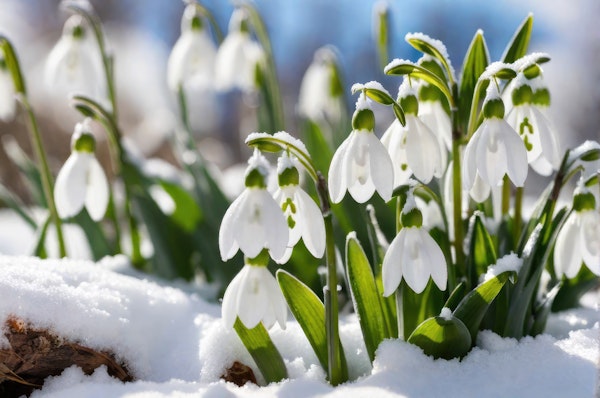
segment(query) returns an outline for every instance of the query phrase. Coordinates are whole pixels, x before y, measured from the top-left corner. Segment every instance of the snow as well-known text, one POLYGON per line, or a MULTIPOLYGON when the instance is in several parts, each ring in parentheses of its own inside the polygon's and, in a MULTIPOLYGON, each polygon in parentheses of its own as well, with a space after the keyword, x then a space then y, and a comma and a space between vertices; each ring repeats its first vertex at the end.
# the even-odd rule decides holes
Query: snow
POLYGON ((517 256, 517 254, 511 252, 511 253, 502 257, 503 258, 498 259, 496 264, 489 266, 487 271, 483 278, 484 281, 487 281, 505 272, 510 271, 519 272, 523 262, 523 260, 517 256))
POLYGON ((99 368, 88 377, 77 367, 68 368, 59 376, 48 378, 42 389, 33 393, 32 397, 84 398, 89 397, 185 397, 210 396, 243 397, 300 396, 345 397, 373 396, 382 397, 462 397, 466 396, 495 397, 515 396, 534 397, 593 396, 598 371, 600 323, 598 308, 598 293, 588 294, 582 302, 586 307, 550 316, 548 334, 516 340, 500 337, 486 330, 479 334, 477 347, 462 360, 435 360, 424 355, 419 348, 401 341, 385 340, 377 351, 376 359, 371 370, 356 316, 347 314, 341 317, 340 331, 353 381, 334 388, 326 384, 324 372, 297 323, 289 320, 285 331, 276 326, 270 332, 286 363, 290 379, 263 387, 251 385, 239 387, 218 378, 235 359, 252 367, 261 383, 260 373, 232 330, 227 330, 220 318, 220 305, 205 302, 194 290, 195 286, 182 283, 170 286, 132 270, 125 257, 107 258, 97 263, 79 260, 42 260, 30 257, 0 256, 0 320, 15 314, 37 327, 49 328, 64 337, 98 349, 109 349, 133 371, 136 381, 125 384, 108 376, 105 368, 99 368))
POLYGON ((450 58, 446 47, 441 40, 434 39, 427 35, 420 32, 414 33, 407 33, 405 36, 405 41, 409 42, 414 39, 424 42, 428 44, 436 50, 446 60, 447 64, 450 69, 450 73, 453 80, 455 80, 455 72, 450 61, 450 58))

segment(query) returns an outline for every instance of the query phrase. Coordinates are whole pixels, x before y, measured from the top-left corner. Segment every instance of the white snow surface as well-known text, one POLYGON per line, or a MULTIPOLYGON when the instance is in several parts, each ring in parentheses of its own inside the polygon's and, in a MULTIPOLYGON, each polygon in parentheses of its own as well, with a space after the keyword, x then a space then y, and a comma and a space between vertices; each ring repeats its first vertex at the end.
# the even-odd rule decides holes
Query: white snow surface
MULTIPOLYGON (((598 375, 600 319, 597 293, 584 295, 584 308, 558 314, 550 318, 548 334, 519 341, 500 337, 489 331, 479 333, 477 346, 462 360, 435 360, 424 355, 419 348, 401 341, 385 340, 378 349, 374 365, 371 369, 356 318, 352 315, 341 316, 340 331, 353 381, 334 388, 325 383, 325 374, 296 322, 290 320, 285 331, 276 326, 270 331, 274 342, 280 349, 287 366, 290 379, 263 387, 252 385, 237 387, 218 378, 235 359, 250 366, 259 374, 251 358, 245 351, 234 332, 225 329, 220 318, 220 305, 206 302, 193 292, 194 286, 181 283, 168 285, 132 270, 125 257, 107 258, 97 263, 79 260, 44 260, 28 257, 0 256, 0 317, 2 322, 10 315, 18 316, 38 327, 49 328, 59 335, 94 348, 112 350, 132 370, 137 381, 125 384, 110 377, 103 366, 87 377, 78 367, 67 368, 60 376, 48 378, 42 389, 32 393, 32 397, 90 398, 95 397, 151 398, 174 397, 272 397, 362 397, 366 396, 387 397, 590 397, 594 395, 598 375)), ((7 343, 3 336, 0 345, 7 343)))

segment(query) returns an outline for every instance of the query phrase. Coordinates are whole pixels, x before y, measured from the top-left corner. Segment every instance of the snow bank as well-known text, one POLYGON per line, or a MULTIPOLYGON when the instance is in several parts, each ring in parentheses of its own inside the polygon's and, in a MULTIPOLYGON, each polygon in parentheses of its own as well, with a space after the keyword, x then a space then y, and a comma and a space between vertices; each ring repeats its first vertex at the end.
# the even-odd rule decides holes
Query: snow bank
POLYGON ((87 377, 76 367, 67 368, 60 376, 48 378, 42 390, 33 393, 31 397, 123 397, 132 398, 217 396, 222 397, 314 396, 343 397, 373 396, 382 397, 469 397, 535 397, 594 396, 598 372, 600 317, 597 308, 597 295, 588 300, 589 308, 559 314, 550 320, 549 330, 565 338, 559 339, 549 334, 521 340, 505 339, 486 331, 480 333, 477 347, 464 360, 435 360, 422 354, 419 348, 400 341, 386 341, 379 347, 373 369, 369 364, 355 316, 343 316, 340 329, 351 373, 356 380, 333 389, 325 383, 325 375, 297 323, 289 321, 286 331, 274 326, 271 334, 275 343, 281 349, 291 379, 264 387, 252 386, 239 387, 218 378, 235 359, 256 369, 234 333, 225 329, 220 319, 220 305, 206 303, 198 295, 150 280, 122 274, 134 274, 123 257, 110 258, 98 263, 68 260, 40 260, 31 257, 0 257, 0 322, 10 315, 19 316, 37 327, 50 328, 60 335, 97 349, 109 349, 128 365, 138 381, 125 384, 109 376, 103 366, 87 377))

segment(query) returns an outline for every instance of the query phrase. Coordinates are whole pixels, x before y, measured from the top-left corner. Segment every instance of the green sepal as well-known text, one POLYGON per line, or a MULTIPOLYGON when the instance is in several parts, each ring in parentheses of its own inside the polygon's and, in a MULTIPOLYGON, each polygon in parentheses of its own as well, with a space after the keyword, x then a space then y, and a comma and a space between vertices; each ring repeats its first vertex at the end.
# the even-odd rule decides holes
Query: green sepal
POLYGON ((482 320, 488 308, 492 302, 500 292, 502 288, 511 277, 515 278, 516 272, 512 271, 506 271, 487 280, 468 293, 461 301, 454 312, 454 316, 462 320, 462 321, 467 328, 471 336, 472 341, 475 341, 482 320))
POLYGON ((403 126, 407 125, 406 124, 406 121, 404 112, 402 108, 397 103, 393 103, 392 105, 395 116, 401 124, 403 126))
POLYGON ((352 120, 352 126, 354 130, 361 130, 374 131, 375 123, 375 119, 373 111, 369 109, 357 109, 354 113, 352 120))
POLYGON ((472 345, 472 340, 468 329, 458 317, 452 316, 448 320, 446 317, 436 316, 428 319, 421 323, 409 337, 406 342, 419 346, 423 350, 425 354, 436 358, 450 359, 463 357, 468 353, 472 345))
POLYGON ((482 31, 477 31, 471 42, 463 63, 463 67, 460 80, 458 108, 458 116, 460 124, 466 127, 467 125, 471 110, 471 107, 478 107, 480 103, 473 103, 473 98, 480 98, 484 92, 484 88, 477 84, 479 78, 489 64, 489 53, 482 31), (478 93, 473 92, 478 88, 478 93))
POLYGON ((394 99, 385 91, 370 87, 366 87, 361 85, 356 86, 359 87, 352 90, 352 95, 359 91, 363 93, 368 97, 378 103, 385 105, 390 105, 394 103, 394 99))
MULTIPOLYGON (((323 368, 328 371, 327 341, 325 323, 325 309, 324 305, 315 293, 307 286, 291 274, 281 269, 276 272, 278 282, 288 305, 292 313, 303 331, 323 368)), ((346 360, 341 342, 338 340, 342 375, 343 382, 348 379, 346 360)))
POLYGON ((374 278, 372 269, 365 253, 355 235, 351 233, 348 236, 346 242, 346 271, 352 295, 352 300, 361 328, 365 344, 369 358, 372 362, 375 357, 375 352, 380 343, 386 338, 392 338, 391 331, 387 330, 387 325, 381 305, 379 292, 374 278))
POLYGON ((239 318, 236 318, 234 326, 235 331, 246 348, 251 355, 266 381, 268 383, 278 382, 288 378, 287 370, 284 362, 279 352, 272 341, 267 331, 262 323, 251 329, 246 328, 239 318))
POLYGON ((503 63, 512 63, 526 55, 531 35, 533 23, 533 15, 529 14, 517 29, 506 48, 501 59, 503 63))

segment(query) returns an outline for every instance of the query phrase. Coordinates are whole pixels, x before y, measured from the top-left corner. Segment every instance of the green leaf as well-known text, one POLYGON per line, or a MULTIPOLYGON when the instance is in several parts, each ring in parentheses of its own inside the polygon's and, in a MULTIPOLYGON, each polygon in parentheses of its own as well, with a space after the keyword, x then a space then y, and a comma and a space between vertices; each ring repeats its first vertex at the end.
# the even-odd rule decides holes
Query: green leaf
POLYGON ((353 303, 355 311, 358 317, 367 351, 371 362, 374 360, 376 350, 380 343, 386 338, 392 337, 391 331, 387 330, 386 323, 380 302, 378 291, 371 267, 364 251, 356 238, 356 235, 352 233, 348 235, 346 243, 346 270, 351 290, 353 303))
POLYGON ((448 308, 454 312, 460 302, 464 298, 466 291, 466 284, 464 281, 459 283, 450 295, 450 296, 444 305, 444 307, 448 308))
POLYGON ((411 36, 407 40, 408 43, 411 44, 414 48, 439 60, 444 67, 447 73, 448 79, 453 79, 451 73, 451 69, 449 61, 439 50, 438 47, 420 37, 411 36))
POLYGON ((114 254, 114 253, 99 223, 93 220, 85 208, 81 212, 71 219, 71 221, 81 226, 82 229, 87 238, 94 261, 98 261, 108 255, 114 254))
POLYGON ((46 208, 47 204, 43 188, 41 176, 37 165, 21 147, 17 141, 13 136, 7 135, 2 138, 3 149, 9 158, 18 168, 23 175, 25 183, 34 199, 35 203, 42 207, 46 208))
MULTIPOLYGON (((314 292, 291 274, 281 269, 276 272, 276 276, 287 303, 292 313, 299 324, 312 347, 324 370, 328 370, 327 341, 325 323, 325 309, 323 304, 314 292)), ((343 374, 342 379, 347 381, 347 367, 344 353, 340 342, 338 342, 343 374)))
POLYGON ((51 218, 49 215, 44 222, 39 226, 36 232, 36 243, 34 247, 32 255, 43 259, 47 258, 47 254, 45 244, 48 228, 51 223, 51 218))
POLYGON ((501 58, 502 62, 507 63, 512 63, 525 55, 526 55, 531 35, 533 23, 533 15, 529 14, 517 29, 511 40, 507 46, 501 58))
POLYGON ((259 369, 263 375, 267 383, 278 382, 288 377, 285 364, 279 352, 272 341, 267 331, 262 323, 251 329, 246 328, 239 318, 237 318, 234 325, 234 328, 244 345, 251 355, 259 369))
POLYGON ((394 102, 392 105, 394 113, 396 117, 402 125, 403 126, 407 125, 406 124, 406 121, 404 112, 401 106, 394 102))
POLYGON ((4 59, 6 63, 7 67, 11 74, 16 93, 20 93, 25 94, 26 92, 25 82, 21 74, 21 70, 18 58, 11 43, 7 38, 0 34, 0 47, 4 54, 4 59))
POLYGON ((561 285, 556 297, 553 302, 552 307, 553 312, 563 311, 569 309, 579 306, 581 297, 588 291, 598 286, 600 278, 593 273, 587 268, 587 267, 582 266, 576 277, 572 279, 566 279, 562 281, 561 285))
POLYGON ((171 197, 175 204, 175 210, 170 216, 172 220, 186 231, 190 232, 194 230, 198 223, 201 219, 202 213, 198 205, 192 196, 182 187, 176 184, 162 180, 161 179, 160 184, 167 194, 171 197))
POLYGON ((431 279, 422 293, 416 293, 408 286, 403 279, 400 290, 397 294, 397 299, 401 298, 401 302, 397 302, 398 311, 403 315, 401 321, 403 326, 403 330, 399 330, 399 333, 403 332, 403 336, 410 336, 418 326, 427 319, 438 314, 443 307, 444 301, 444 292, 439 289, 431 279))
POLYGON ((438 358, 451 359, 465 356, 471 348, 472 342, 471 336, 468 329, 458 317, 452 316, 448 317, 442 316, 437 316, 428 319, 421 323, 409 337, 406 341, 422 348, 425 354, 438 358))
POLYGON ((459 92, 458 109, 458 116, 461 127, 467 125, 472 106, 478 107, 479 103, 473 103, 473 98, 481 98, 482 91, 480 85, 479 94, 473 95, 476 88, 479 77, 485 70, 489 63, 489 52, 482 31, 478 31, 473 38, 463 62, 459 92))
POLYGON ((549 314, 550 314, 553 303, 560 289, 560 284, 553 287, 545 296, 543 300, 536 308, 533 315, 534 320, 529 333, 530 335, 535 336, 540 334, 544 332, 549 314))
POLYGON ((478 282, 479 276, 486 273, 488 266, 496 263, 497 259, 496 252, 492 238, 484 226, 481 213, 475 213, 472 218, 469 232, 471 237, 469 251, 467 258, 467 267, 470 280, 473 286, 478 282))
POLYGON ((464 297, 458 305, 453 315, 462 320, 470 333, 473 342, 476 340, 477 333, 482 320, 490 304, 500 292, 502 288, 509 279, 509 277, 514 275, 515 271, 507 271, 497 275, 482 283, 464 297))
POLYGON ((11 209, 23 219, 28 225, 34 229, 37 229, 37 223, 34 219, 32 215, 27 212, 27 207, 20 199, 20 198, 4 185, 0 183, 0 202, 11 209))

